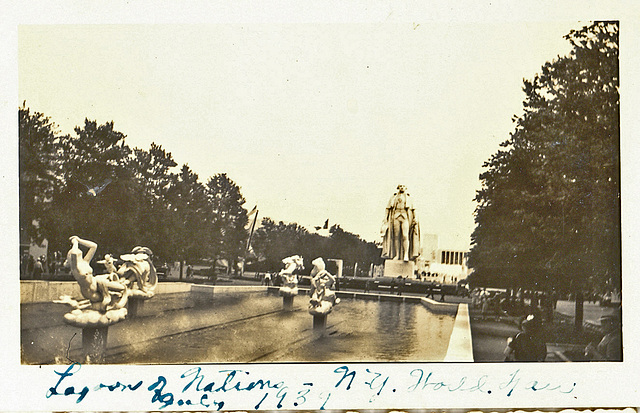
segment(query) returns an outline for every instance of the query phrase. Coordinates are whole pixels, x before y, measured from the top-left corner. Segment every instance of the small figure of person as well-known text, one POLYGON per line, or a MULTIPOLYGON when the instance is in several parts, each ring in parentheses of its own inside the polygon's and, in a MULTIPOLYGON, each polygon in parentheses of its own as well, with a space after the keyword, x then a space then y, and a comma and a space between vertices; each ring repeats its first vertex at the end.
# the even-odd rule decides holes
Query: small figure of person
POLYGON ((509 339, 506 347, 504 351, 505 361, 528 362, 540 362, 545 360, 547 353, 546 344, 542 337, 542 326, 539 318, 533 315, 528 315, 521 323, 521 331, 514 337, 509 339))
POLYGON ((186 278, 192 278, 193 276, 193 267, 189 264, 186 269, 186 278))
POLYGON ((426 290, 426 298, 429 298, 434 299, 434 295, 433 286, 431 283, 427 285, 426 290))
POLYGON ((41 257, 39 258, 35 261, 33 269, 33 278, 34 280, 38 280, 42 279, 42 276, 44 272, 44 268, 41 257))
POLYGON ((20 259, 20 271, 21 279, 25 279, 26 278, 28 257, 29 257, 28 253, 23 253, 20 259))
POLYGON ((268 271, 264 276, 263 283, 266 286, 270 286, 271 284, 271 275, 268 271))
POLYGON ((489 312, 490 302, 490 298, 489 294, 484 287, 480 292, 479 297, 481 308, 482 319, 485 320, 489 312))
POLYGON ((585 347, 585 356, 590 360, 622 361, 622 346, 620 322, 618 316, 615 314, 603 315, 599 320, 605 335, 597 345, 590 343, 585 347))
POLYGON ((27 261, 26 270, 26 274, 31 277, 33 276, 33 270, 35 265, 35 261, 34 257, 30 254, 28 254, 27 261))
POLYGON ((365 284, 364 285, 364 292, 367 293, 370 291, 371 287, 371 280, 366 280, 365 284))
POLYGON ((399 276, 398 275, 396 285, 397 283, 397 294, 398 296, 402 295, 403 290, 405 282, 404 283, 404 278, 401 276, 399 276))

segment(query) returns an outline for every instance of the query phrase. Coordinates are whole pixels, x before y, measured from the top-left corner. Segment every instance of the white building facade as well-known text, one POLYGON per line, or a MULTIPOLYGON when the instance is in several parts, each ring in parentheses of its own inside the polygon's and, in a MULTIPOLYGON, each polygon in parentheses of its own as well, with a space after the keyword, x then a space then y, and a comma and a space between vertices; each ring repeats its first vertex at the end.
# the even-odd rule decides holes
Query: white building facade
POLYGON ((469 270, 466 264, 469 250, 452 249, 444 247, 440 248, 437 235, 433 234, 427 234, 423 236, 422 252, 416 263, 418 272, 417 276, 424 281, 430 281, 442 284, 456 284, 460 281, 466 279, 469 273, 469 270))

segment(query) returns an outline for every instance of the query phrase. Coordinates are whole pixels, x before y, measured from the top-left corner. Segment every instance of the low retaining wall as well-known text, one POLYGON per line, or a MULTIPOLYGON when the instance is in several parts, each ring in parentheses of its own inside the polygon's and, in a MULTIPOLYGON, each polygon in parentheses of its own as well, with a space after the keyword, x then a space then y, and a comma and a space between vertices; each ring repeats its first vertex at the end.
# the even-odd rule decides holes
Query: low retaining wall
MULTIPOLYGON (((51 302, 58 299, 63 295, 67 295, 75 298, 81 296, 79 285, 74 281, 52 281, 30 280, 22 280, 20 283, 20 304, 30 303, 51 302)), ((156 294, 182 293, 191 291, 191 284, 187 283, 159 282, 156 288, 156 294)))
MULTIPOLYGON (((451 303, 446 303, 427 298, 420 298, 422 305, 434 313, 456 315, 459 310, 459 304, 451 303)), ((467 312, 467 319, 468 317, 468 310, 467 312)))
POLYGON ((472 339, 469 314, 468 304, 459 304, 458 307, 453 329, 444 361, 447 362, 474 362, 473 352, 472 339))
MULTIPOLYGON (((242 286, 208 285, 173 282, 160 282, 156 288, 156 295, 161 295, 181 293, 190 293, 194 298, 201 299, 213 298, 214 294, 247 293, 253 293, 264 292, 277 293, 280 287, 268 286, 242 286)), ((75 298, 82 296, 77 282, 63 281, 48 281, 24 280, 20 283, 20 304, 37 303, 49 303, 58 299, 64 294, 75 298)), ((445 303, 423 297, 344 291, 336 291, 337 296, 341 298, 350 298, 372 300, 396 301, 420 303, 430 311, 434 313, 455 315, 458 310, 458 305, 453 303, 445 303)), ((299 287, 300 295, 304 297, 308 292, 308 288, 299 287)), ((151 304, 152 299, 146 304, 151 304)))
POLYGON ((268 287, 264 286, 228 286, 208 285, 192 284, 190 290, 191 294, 199 296, 198 298, 212 297, 216 294, 241 293, 250 293, 263 292, 267 291, 268 287))

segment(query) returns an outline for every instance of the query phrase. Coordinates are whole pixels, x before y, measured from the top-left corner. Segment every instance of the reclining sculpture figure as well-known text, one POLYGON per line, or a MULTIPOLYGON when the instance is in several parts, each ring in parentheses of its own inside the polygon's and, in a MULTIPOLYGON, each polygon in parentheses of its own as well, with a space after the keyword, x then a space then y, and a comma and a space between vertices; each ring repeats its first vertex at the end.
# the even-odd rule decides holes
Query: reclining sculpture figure
POLYGON ((115 263, 111 255, 106 255, 104 260, 99 262, 106 266, 108 274, 94 275, 90 263, 94 256, 98 245, 91 241, 82 239, 77 236, 70 237, 71 246, 64 264, 70 271, 79 285, 83 299, 74 299, 69 296, 64 296, 53 302, 68 304, 75 309, 64 315, 66 323, 79 327, 105 327, 123 320, 126 316, 128 311, 126 307, 130 297, 151 298, 154 294, 154 290, 157 283, 157 276, 151 260, 151 251, 145 247, 135 247, 132 253, 121 256, 125 263, 115 272, 115 263), (88 251, 84 255, 79 246, 87 247, 88 251))

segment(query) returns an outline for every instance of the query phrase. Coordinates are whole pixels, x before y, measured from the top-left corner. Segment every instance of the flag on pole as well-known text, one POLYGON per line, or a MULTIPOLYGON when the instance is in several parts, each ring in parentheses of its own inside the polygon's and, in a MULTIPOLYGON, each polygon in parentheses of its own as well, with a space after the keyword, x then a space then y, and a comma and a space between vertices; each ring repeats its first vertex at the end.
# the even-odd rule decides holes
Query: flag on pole
POLYGON ((248 214, 249 219, 252 215, 256 215, 255 216, 251 225, 250 233, 247 241, 246 250, 244 251, 249 251, 251 244, 252 236, 254 232, 257 219, 258 215, 257 204, 248 214))
POLYGON ((324 224, 323 226, 315 226, 315 228, 318 232, 321 229, 328 229, 329 227, 329 219, 327 219, 324 224))
POLYGON ((257 205, 253 207, 253 209, 248 212, 247 215, 248 220, 246 225, 245 228, 246 230, 250 230, 253 225, 252 222, 256 220, 254 219, 257 218, 257 211, 258 213, 257 206, 257 205), (252 221, 252 216, 255 215, 256 215, 256 216, 252 221))

